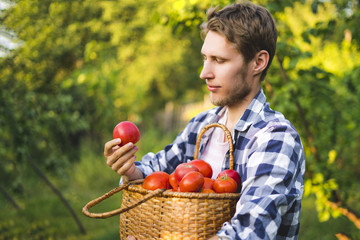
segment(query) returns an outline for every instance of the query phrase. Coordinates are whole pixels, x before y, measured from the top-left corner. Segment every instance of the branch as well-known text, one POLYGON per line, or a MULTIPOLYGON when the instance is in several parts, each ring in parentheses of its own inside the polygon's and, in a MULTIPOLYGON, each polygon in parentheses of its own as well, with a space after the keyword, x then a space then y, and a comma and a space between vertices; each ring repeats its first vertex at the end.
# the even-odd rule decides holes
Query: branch
POLYGON ((342 233, 338 233, 334 235, 336 236, 338 240, 351 240, 346 234, 342 233))
POLYGON ((26 152, 27 159, 36 172, 44 181, 51 189, 60 199, 71 214, 76 222, 82 234, 86 234, 86 232, 83 226, 73 209, 69 203, 62 194, 51 182, 46 176, 35 163, 31 158, 29 154, 27 153, 26 152))
POLYGON ((355 215, 356 214, 347 209, 343 208, 339 206, 341 204, 337 203, 336 203, 328 201, 327 202, 326 204, 333 209, 340 211, 343 215, 347 217, 350 221, 354 223, 357 228, 360 229, 360 218, 355 215))
POLYGON ((8 201, 9 199, 9 201, 18 211, 20 208, 20 207, 15 200, 6 190, 1 184, 0 186, 0 190, 1 192, 8 201))
MULTIPOLYGON (((295 102, 295 104, 299 113, 301 119, 305 129, 306 138, 309 144, 311 151, 314 155, 316 160, 321 161, 321 158, 316 149, 315 146, 312 146, 313 141, 313 137, 309 127, 309 123, 305 117, 304 111, 300 103, 297 99, 293 91, 290 90, 290 94, 295 102)), ((353 222, 358 229, 360 229, 360 219, 352 212, 345 208, 340 207, 338 204, 328 201, 327 200, 327 205, 334 209, 338 210, 352 222, 353 222)), ((277 55, 276 55, 278 63, 279 63, 282 76, 287 84, 290 82, 290 78, 289 78, 287 73, 283 66, 283 62, 281 58, 277 55)), ((340 239, 346 239, 343 235, 339 234, 337 237, 340 239)))

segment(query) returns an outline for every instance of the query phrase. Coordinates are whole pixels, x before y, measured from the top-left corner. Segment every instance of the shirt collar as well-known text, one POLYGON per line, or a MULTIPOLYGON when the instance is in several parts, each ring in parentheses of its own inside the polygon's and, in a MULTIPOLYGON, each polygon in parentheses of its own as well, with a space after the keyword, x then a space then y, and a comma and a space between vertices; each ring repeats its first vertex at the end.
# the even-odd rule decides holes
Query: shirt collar
POLYGON ((262 88, 261 88, 257 95, 254 98, 249 105, 236 125, 235 128, 238 131, 245 131, 252 125, 262 109, 263 109, 266 102, 266 97, 264 93, 262 88))
POLYGON ((205 120, 205 125, 213 123, 220 121, 219 120, 226 110, 226 107, 217 107, 210 110, 209 115, 205 120))
MULTIPOLYGON (((204 118, 199 129, 199 132, 206 126, 209 124, 218 122, 219 120, 226 110, 226 107, 215 107, 209 111, 206 117, 207 118, 204 118)), ((210 135, 213 132, 214 128, 210 128, 209 130, 205 132, 202 138, 205 139, 207 139, 210 135)))
MULTIPOLYGON (((241 131, 246 131, 254 122, 261 110, 263 109, 266 102, 266 97, 264 93, 262 87, 257 94, 251 102, 248 107, 245 111, 240 119, 235 126, 234 130, 241 131)), ((200 129, 211 123, 218 122, 218 121, 222 115, 226 111, 226 107, 216 107, 210 111, 208 116, 205 120, 202 125, 203 125, 200 129)), ((213 129, 209 129, 209 131, 203 135, 206 137, 211 134, 213 129)))

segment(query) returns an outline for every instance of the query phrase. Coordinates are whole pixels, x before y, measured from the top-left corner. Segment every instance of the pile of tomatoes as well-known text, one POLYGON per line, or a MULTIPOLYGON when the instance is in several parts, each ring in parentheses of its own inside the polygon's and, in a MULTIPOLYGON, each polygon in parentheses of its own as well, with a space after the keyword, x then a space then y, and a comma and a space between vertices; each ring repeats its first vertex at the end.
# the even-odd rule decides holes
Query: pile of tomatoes
POLYGON ((162 171, 158 171, 148 175, 144 180, 142 187, 149 190, 162 189, 171 189, 171 191, 180 192, 190 192, 213 193, 233 193, 240 192, 241 188, 241 179, 238 173, 234 170, 225 170, 219 173, 219 174, 215 180, 211 179, 213 171, 209 163, 199 159, 195 159, 187 163, 183 163, 178 165, 173 173, 169 174, 162 171))

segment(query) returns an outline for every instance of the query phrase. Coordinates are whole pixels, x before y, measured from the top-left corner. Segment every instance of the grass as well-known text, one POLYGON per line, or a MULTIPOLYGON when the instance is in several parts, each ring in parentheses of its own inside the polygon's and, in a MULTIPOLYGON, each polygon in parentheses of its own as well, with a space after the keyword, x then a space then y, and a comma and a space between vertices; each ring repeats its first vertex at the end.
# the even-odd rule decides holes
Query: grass
MULTIPOLYGON (((68 177, 62 179, 56 178, 51 179, 64 195, 70 203, 84 227, 86 231, 85 236, 81 233, 73 218, 62 203, 42 181, 36 181, 39 179, 35 174, 27 176, 31 180, 24 183, 25 193, 16 199, 23 208, 20 210, 15 210, 4 198, 0 197, 0 240, 5 239, 35 239, 96 240, 119 239, 119 217, 117 216, 106 219, 95 219, 87 217, 81 213, 81 209, 87 202, 100 196, 106 192, 117 186, 119 178, 117 174, 110 169, 106 164, 101 152, 88 151, 85 145, 82 149, 82 156, 79 162, 73 165, 72 169, 68 170, 68 177)), ((360 239, 359 231, 356 228, 353 223, 343 216, 324 222, 319 222, 316 211, 313 197, 308 197, 303 200, 299 240, 315 239, 326 240, 336 239, 335 234, 341 232, 347 233, 353 239, 360 239)), ((103 212, 113 210, 120 206, 121 198, 120 193, 106 200, 99 205, 91 209, 91 212, 103 212)), ((164 146, 165 138, 161 141, 148 141, 155 138, 162 139, 159 135, 150 134, 144 137, 146 142, 152 142, 153 146, 147 147, 158 150, 159 146, 164 146)), ((145 148, 144 152, 149 150, 145 148)))
MULTIPOLYGON (((30 181, 24 183, 25 192, 22 197, 17 199, 23 209, 17 211, 7 202, 0 197, 0 211, 6 214, 0 214, 0 239, 82 239, 86 240, 115 239, 119 239, 117 226, 118 218, 101 219, 101 220, 89 218, 82 214, 81 210, 84 205, 91 200, 101 195, 107 191, 117 186, 118 176, 107 167, 103 158, 96 155, 90 152, 84 151, 84 154, 79 163, 75 164, 71 171, 68 178, 62 179, 51 179, 54 184, 58 187, 64 196, 70 203, 84 227, 86 231, 86 235, 81 234, 79 228, 69 212, 59 199, 43 181, 30 181)), ((94 207, 94 211, 105 211, 112 210, 120 206, 121 196, 114 196, 114 198, 104 201, 104 203, 98 207, 94 207)), ((36 174, 27 176, 27 178, 36 179, 36 174)))

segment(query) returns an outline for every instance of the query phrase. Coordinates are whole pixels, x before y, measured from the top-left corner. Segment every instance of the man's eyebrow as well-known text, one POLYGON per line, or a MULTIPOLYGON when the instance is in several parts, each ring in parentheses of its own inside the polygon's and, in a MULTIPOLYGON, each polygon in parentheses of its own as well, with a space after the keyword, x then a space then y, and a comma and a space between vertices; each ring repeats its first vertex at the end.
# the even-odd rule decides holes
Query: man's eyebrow
POLYGON ((214 57, 212 58, 216 57, 214 58, 221 57, 213 54, 207 54, 209 55, 205 54, 207 53, 201 52, 201 55, 205 56, 214 57))
POLYGON ((222 56, 218 55, 214 55, 214 54, 207 55, 202 52, 201 51, 201 55, 204 57, 206 57, 212 59, 218 59, 227 60, 230 58, 222 56))

